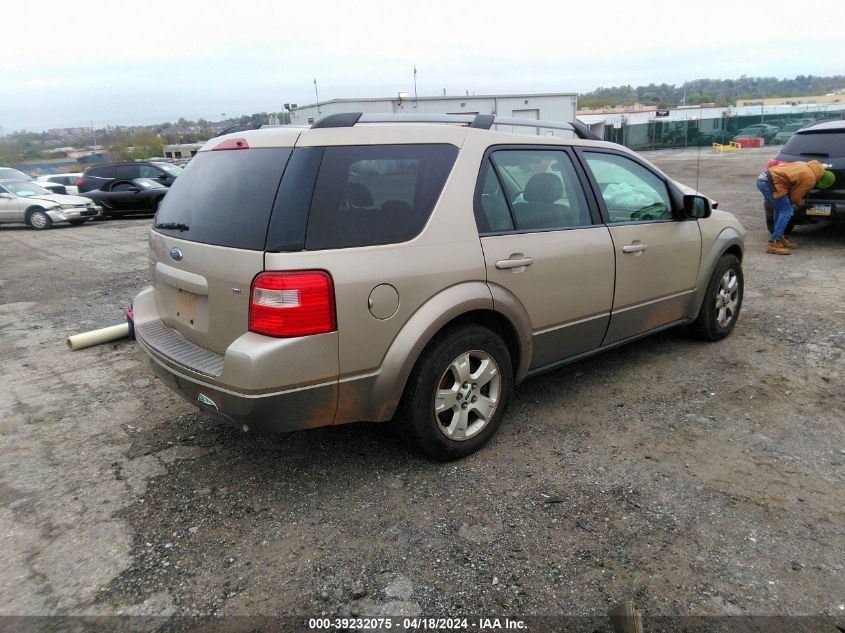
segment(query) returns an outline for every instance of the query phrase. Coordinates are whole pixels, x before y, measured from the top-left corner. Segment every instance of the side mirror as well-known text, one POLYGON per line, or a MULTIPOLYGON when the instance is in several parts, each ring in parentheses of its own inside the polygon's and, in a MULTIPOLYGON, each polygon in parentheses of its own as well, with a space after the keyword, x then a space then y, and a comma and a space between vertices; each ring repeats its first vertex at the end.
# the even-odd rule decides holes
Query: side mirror
POLYGON ((703 219, 709 217, 712 211, 709 199, 703 196, 693 195, 685 195, 683 199, 684 217, 691 219, 703 219))
POLYGON ((11 199, 15 197, 10 193, 4 192, 0 192, 0 198, 9 199, 11 199))

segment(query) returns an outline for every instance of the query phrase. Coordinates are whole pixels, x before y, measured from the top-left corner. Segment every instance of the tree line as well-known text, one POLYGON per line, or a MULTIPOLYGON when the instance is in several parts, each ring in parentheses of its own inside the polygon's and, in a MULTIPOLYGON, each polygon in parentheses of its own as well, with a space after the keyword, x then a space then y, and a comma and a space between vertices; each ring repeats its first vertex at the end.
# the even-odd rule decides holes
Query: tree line
MULTIPOLYGON (((97 143, 105 148, 111 159, 118 160, 144 159, 163 156, 163 149, 166 144, 204 142, 227 127, 257 123, 266 124, 271 117, 283 124, 290 123, 289 112, 262 112, 228 118, 214 122, 205 119, 189 120, 182 117, 176 121, 140 126, 107 126, 96 129, 97 143)), ((0 166, 13 165, 26 160, 63 157, 67 154, 47 151, 53 148, 68 146, 85 146, 91 143, 94 137, 89 128, 83 136, 71 138, 56 138, 45 132, 16 131, 0 138, 0 166)))
POLYGON ((822 95, 845 88, 845 75, 826 76, 799 75, 791 79, 779 79, 775 77, 748 77, 744 75, 737 79, 699 79, 688 81, 680 85, 664 83, 633 87, 629 85, 599 88, 579 95, 579 108, 594 108, 632 106, 636 104, 651 105, 658 107, 673 107, 684 104, 691 105, 713 103, 719 106, 734 105, 737 100, 822 95))

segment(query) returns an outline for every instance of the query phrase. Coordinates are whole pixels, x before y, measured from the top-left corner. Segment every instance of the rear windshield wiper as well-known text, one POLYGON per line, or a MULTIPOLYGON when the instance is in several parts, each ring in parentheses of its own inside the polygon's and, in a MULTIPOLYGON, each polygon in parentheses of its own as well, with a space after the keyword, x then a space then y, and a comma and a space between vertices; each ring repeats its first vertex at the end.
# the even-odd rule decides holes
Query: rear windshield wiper
POLYGON ((182 223, 166 222, 164 223, 159 223, 154 225, 154 229, 158 229, 177 230, 181 232, 184 231, 188 231, 189 227, 182 223))
POLYGON ((829 153, 819 152, 802 152, 798 155, 805 156, 813 156, 827 158, 829 157, 829 153))

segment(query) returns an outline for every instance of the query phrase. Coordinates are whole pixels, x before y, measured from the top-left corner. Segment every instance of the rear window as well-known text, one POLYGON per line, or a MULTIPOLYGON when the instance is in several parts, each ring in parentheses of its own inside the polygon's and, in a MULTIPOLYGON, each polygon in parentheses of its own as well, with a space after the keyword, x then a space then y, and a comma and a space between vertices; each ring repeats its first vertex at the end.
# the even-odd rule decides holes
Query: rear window
POLYGON ((796 133, 788 140, 783 149, 783 153, 798 156, 805 156, 809 158, 818 157, 845 157, 845 131, 839 132, 811 133, 796 133))
POLYGON ((157 228, 159 232, 192 241, 222 246, 254 250, 264 250, 269 218, 284 168, 291 154, 291 148, 271 148, 230 151, 199 152, 174 183, 162 201, 156 216, 156 224, 178 224, 188 226, 187 230, 157 228))
POLYGON ((457 147, 446 144, 390 145, 331 147, 325 148, 312 199, 305 242, 306 249, 313 250, 385 244, 406 241, 419 234, 430 215, 457 156, 457 147))

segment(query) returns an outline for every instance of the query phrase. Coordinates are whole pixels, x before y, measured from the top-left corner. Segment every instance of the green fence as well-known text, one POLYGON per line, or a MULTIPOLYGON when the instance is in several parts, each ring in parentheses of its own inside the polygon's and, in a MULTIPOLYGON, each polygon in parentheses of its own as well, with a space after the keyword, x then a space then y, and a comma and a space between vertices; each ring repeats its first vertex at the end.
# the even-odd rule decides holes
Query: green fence
POLYGON ((617 128, 610 125, 605 126, 605 139, 638 150, 678 148, 702 146, 710 146, 714 143, 727 143, 737 136, 763 136, 766 145, 782 144, 791 133, 803 126, 819 120, 845 119, 845 110, 836 112, 805 112, 788 114, 731 116, 731 117, 679 120, 653 119, 647 123, 625 125, 617 128))

